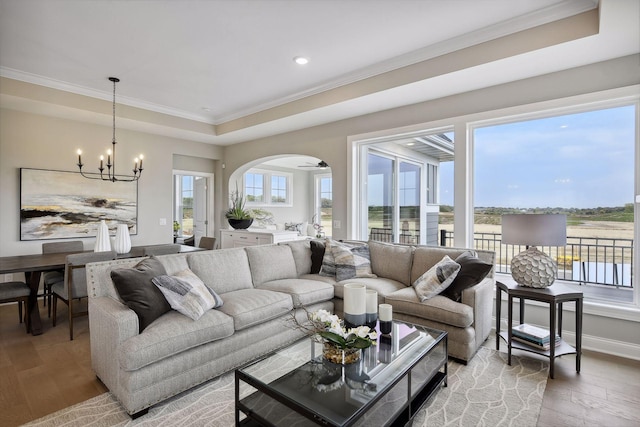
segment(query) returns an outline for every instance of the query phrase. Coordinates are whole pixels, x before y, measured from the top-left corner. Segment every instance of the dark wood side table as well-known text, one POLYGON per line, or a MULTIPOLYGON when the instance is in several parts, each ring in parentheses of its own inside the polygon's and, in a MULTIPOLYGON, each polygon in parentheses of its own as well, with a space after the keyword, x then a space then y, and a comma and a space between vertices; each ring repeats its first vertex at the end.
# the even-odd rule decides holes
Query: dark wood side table
POLYGON ((508 346, 508 364, 511 365, 511 353, 513 348, 543 355, 550 359, 550 369, 549 374, 550 378, 554 379, 554 359, 565 354, 576 354, 576 371, 580 373, 580 367, 582 336, 583 293, 563 284, 557 283, 543 289, 520 286, 516 284, 507 284, 497 281, 496 286, 496 349, 499 351, 500 339, 504 339, 508 346), (562 336, 562 326, 563 302, 575 302, 576 348, 567 343, 561 338, 559 345, 550 347, 549 351, 544 351, 512 339, 513 315, 513 298, 519 298, 520 315, 519 320, 520 324, 524 323, 525 300, 533 300, 549 304, 549 328, 551 337, 562 336), (508 330, 500 333, 501 301, 501 295, 504 291, 508 297, 508 330))

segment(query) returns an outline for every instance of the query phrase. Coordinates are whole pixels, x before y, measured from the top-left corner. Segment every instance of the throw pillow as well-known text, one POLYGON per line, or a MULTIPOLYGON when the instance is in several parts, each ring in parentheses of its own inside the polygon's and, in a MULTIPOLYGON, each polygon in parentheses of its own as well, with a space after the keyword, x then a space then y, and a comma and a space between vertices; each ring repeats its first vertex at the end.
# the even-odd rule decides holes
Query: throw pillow
POLYGON ((166 275, 166 272, 162 264, 154 257, 150 257, 143 260, 135 266, 131 268, 122 268, 111 270, 111 278, 120 297, 128 307, 132 309, 137 315, 139 319, 139 332, 141 332, 156 319, 165 313, 171 310, 171 306, 167 301, 162 292, 152 283, 152 279, 157 276, 166 275))
POLYGON ((323 264, 323 260, 325 252, 325 246, 324 242, 316 240, 310 240, 311 254, 311 260, 312 264, 310 274, 319 274, 323 264))
POLYGON ((466 251, 457 257, 455 261, 460 264, 461 268, 453 282, 442 294, 455 301, 461 302, 462 292, 466 289, 471 287, 482 281, 489 273, 493 266, 491 263, 484 262, 478 258, 476 253, 471 251, 466 251))
POLYGON ((323 255, 322 264, 319 274, 321 276, 332 277, 336 277, 336 268, 335 259, 332 250, 332 246, 335 246, 339 244, 348 247, 353 247, 357 245, 355 244, 339 242, 326 238, 324 243, 325 247, 325 250, 323 255))
POLYGON ((221 306, 222 302, 221 298, 212 290, 207 287, 198 276, 195 275, 190 269, 186 269, 177 273, 173 276, 165 275, 157 276, 151 280, 161 291, 173 309, 194 320, 199 319, 207 310, 221 306))
POLYGON ((285 230, 290 231, 294 231, 298 232, 299 235, 305 235, 306 231, 307 223, 285 223, 285 230))
POLYGON ((342 243, 332 244, 331 249, 335 262, 336 280, 341 281, 357 277, 364 278, 377 276, 373 274, 371 269, 370 254, 368 245, 360 245, 352 246, 342 243))
POLYGON ((460 270, 461 266, 457 262, 453 261, 450 257, 445 255, 440 261, 423 274, 412 284, 419 298, 422 302, 427 300, 440 293, 451 284, 460 270))

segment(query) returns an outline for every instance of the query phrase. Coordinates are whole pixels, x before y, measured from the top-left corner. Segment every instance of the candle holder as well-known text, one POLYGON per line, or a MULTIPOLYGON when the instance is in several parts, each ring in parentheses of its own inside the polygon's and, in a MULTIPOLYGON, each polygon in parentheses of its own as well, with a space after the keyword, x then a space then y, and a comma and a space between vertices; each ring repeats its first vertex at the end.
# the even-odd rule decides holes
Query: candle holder
POLYGON ((362 284, 352 283, 348 283, 343 286, 344 292, 344 316, 345 326, 348 328, 354 328, 360 326, 365 325, 366 321, 366 286, 362 284))
POLYGON ((390 334, 392 330, 392 306, 389 304, 379 304, 379 310, 380 332, 383 334, 390 334))
POLYGON ((366 291, 366 326, 370 327, 371 329, 375 328, 376 323, 378 319, 378 296, 377 291, 368 289, 366 291))

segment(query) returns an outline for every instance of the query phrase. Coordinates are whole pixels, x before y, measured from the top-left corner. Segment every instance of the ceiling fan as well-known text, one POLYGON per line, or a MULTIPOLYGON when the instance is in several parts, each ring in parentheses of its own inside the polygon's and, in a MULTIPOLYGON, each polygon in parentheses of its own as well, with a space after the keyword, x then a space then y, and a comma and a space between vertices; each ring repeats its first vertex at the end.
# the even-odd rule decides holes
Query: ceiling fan
POLYGON ((306 167, 313 168, 323 168, 321 169, 327 168, 329 167, 328 162, 327 164, 324 160, 320 160, 317 164, 314 164, 307 162, 309 164, 305 165, 300 165, 297 167, 306 168, 306 167))

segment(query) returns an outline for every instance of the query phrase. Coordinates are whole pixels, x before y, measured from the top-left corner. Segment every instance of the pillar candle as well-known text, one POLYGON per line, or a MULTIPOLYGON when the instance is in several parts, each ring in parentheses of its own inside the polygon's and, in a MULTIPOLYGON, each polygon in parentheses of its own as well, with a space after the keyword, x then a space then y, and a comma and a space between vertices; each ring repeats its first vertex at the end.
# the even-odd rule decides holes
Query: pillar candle
POLYGON ((374 290, 367 289, 366 292, 366 313, 377 313, 378 299, 377 292, 374 290))

